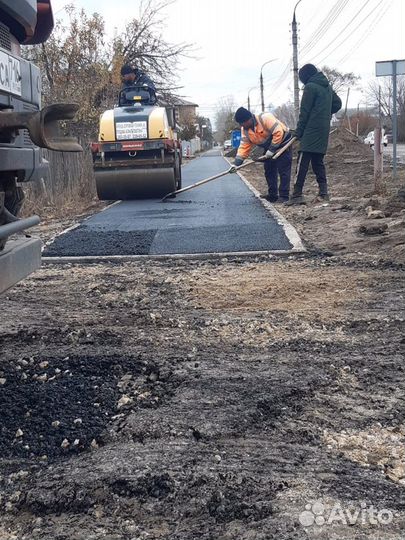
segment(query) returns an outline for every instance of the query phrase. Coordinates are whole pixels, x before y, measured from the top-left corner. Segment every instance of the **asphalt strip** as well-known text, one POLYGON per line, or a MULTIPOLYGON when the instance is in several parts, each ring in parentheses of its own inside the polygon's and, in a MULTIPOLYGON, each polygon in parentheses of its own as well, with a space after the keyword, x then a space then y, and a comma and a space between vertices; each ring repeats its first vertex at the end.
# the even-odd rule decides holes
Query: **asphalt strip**
MULTIPOLYGON (((298 254, 307 252, 295 228, 276 210, 272 204, 260 197, 260 194, 248 180, 241 173, 237 173, 246 186, 260 202, 260 203, 271 215, 282 229, 292 248, 283 250, 232 251, 209 253, 205 252, 195 253, 148 254, 145 245, 145 250, 141 250, 136 254, 128 254, 120 255, 113 252, 107 255, 91 254, 81 255, 77 255, 73 252, 65 256, 46 256, 42 257, 42 263, 47 264, 88 263, 107 262, 123 262, 150 259, 154 260, 189 259, 207 260, 218 259, 226 257, 240 257, 249 258, 266 255, 273 256, 285 256, 298 254)), ((58 237, 80 227, 86 220, 81 223, 68 228, 58 235, 58 237)), ((52 249, 53 240, 45 245, 43 249, 46 249, 49 253, 52 249)), ((117 201, 114 205, 120 203, 117 201)))

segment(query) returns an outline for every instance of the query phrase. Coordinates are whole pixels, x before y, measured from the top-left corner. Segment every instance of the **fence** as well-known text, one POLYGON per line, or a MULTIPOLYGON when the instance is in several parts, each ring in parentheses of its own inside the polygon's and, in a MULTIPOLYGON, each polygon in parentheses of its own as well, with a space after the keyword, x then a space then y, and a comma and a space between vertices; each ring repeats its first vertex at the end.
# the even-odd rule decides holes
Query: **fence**
POLYGON ((63 215, 74 206, 79 211, 90 203, 96 195, 91 150, 87 146, 83 153, 52 152, 47 150, 43 151, 44 158, 49 161, 49 172, 44 178, 37 182, 29 182, 24 185, 25 201, 23 211, 24 215, 35 213, 42 215, 49 213, 53 215, 63 215))
POLYGON ((198 138, 194 138, 189 141, 183 141, 181 142, 182 152, 183 157, 191 157, 195 155, 195 153, 201 151, 201 140, 198 138))

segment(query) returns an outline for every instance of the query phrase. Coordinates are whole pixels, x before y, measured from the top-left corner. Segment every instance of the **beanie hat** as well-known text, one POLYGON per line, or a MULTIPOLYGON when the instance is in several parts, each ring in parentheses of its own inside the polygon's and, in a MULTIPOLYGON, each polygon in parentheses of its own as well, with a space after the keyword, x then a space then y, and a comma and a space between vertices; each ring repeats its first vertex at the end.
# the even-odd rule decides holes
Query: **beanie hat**
POLYGON ((135 69, 129 65, 127 64, 126 64, 122 66, 121 71, 121 75, 123 76, 131 73, 135 73, 135 69))
POLYGON ((244 107, 239 107, 241 108, 238 108, 235 114, 234 118, 237 123, 241 124, 253 117, 252 113, 244 107))
POLYGON ((318 72, 317 68, 312 64, 305 64, 299 71, 299 77, 300 81, 304 84, 306 84, 310 78, 318 72))

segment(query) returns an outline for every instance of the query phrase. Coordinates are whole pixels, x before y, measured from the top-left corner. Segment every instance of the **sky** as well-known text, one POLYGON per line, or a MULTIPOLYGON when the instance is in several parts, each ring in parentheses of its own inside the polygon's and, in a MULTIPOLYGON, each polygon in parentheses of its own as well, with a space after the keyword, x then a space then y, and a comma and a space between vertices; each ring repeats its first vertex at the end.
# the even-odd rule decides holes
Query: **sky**
MULTIPOLYGON (((179 84, 183 87, 180 92, 184 98, 199 105, 199 114, 214 121, 216 108, 221 99, 232 96, 236 106, 246 106, 249 90, 252 111, 260 112, 259 76, 263 64, 269 62, 263 69, 265 103, 276 106, 293 99, 293 76, 290 63, 292 58, 291 23, 295 5, 298 28, 298 65, 310 62, 320 67, 324 65, 361 76, 361 84, 364 88, 375 77, 375 61, 405 58, 405 0, 301 0, 296 7, 297 0, 176 0, 163 10, 164 22, 160 31, 167 42, 192 44, 194 49, 193 58, 184 58, 178 67, 179 84)), ((64 6, 69 2, 89 13, 97 12, 103 16, 108 34, 119 33, 127 22, 139 14, 141 0, 51 0, 56 18, 64 17, 64 6)), ((365 97, 360 88, 350 90, 348 107, 365 107, 365 97)))

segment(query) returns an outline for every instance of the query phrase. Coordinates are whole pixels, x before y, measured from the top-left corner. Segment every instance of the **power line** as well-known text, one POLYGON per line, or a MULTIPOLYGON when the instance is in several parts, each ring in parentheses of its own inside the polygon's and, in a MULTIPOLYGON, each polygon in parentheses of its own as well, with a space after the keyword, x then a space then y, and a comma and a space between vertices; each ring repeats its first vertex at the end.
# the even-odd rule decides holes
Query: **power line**
MULTIPOLYGON (((349 0, 337 0, 321 22, 317 29, 312 33, 307 42, 300 51, 300 54, 310 51, 314 47, 316 42, 330 27, 334 23, 338 16, 346 6, 349 0)), ((271 87, 270 92, 279 94, 280 90, 284 88, 291 71, 292 66, 292 62, 290 59, 279 77, 271 87)))
POLYGON ((350 0, 337 0, 318 27, 311 35, 308 39, 306 44, 300 49, 300 56, 307 54, 319 43, 319 41, 323 36, 331 27, 345 8, 349 1, 350 0))
POLYGON ((367 36, 372 32, 379 21, 383 18, 390 7, 391 7, 393 0, 390 0, 383 9, 378 12, 368 28, 366 30, 361 36, 360 38, 353 46, 338 62, 338 64, 344 63, 351 55, 353 51, 357 49, 367 36))
MULTIPOLYGON (((339 41, 339 43, 325 56, 323 60, 319 61, 320 64, 328 57, 337 49, 347 40, 347 31, 367 5, 369 4, 370 0, 366 0, 365 4, 359 9, 351 20, 347 25, 344 30, 344 31, 339 33, 339 37, 343 35, 343 39, 339 41)), ((332 45, 336 43, 336 36, 318 53, 317 53, 313 59, 314 60, 320 56, 322 56, 328 48, 332 45)), ((357 29, 363 24, 366 19, 367 19, 368 15, 358 24, 357 29)))
MULTIPOLYGON (((346 7, 350 0, 337 0, 304 45, 300 50, 300 56, 306 55, 319 43, 319 39, 328 31, 338 18, 346 7)), ((356 30, 362 27, 371 16, 376 13, 376 16, 372 19, 371 24, 356 42, 338 63, 344 62, 351 54, 363 41, 390 7, 393 0, 382 9, 375 13, 381 6, 382 2, 380 1, 370 10, 357 26, 356 30)), ((276 101, 282 93, 291 92, 291 84, 288 80, 292 66, 292 62, 288 61, 279 75, 266 93, 266 101, 276 101)), ((343 37, 330 52, 327 53, 319 63, 321 63, 338 49, 340 48, 343 43, 351 40, 347 35, 347 29, 353 24, 370 2, 370 0, 366 0, 350 21, 343 31, 343 37)), ((335 38, 325 46, 314 58, 318 58, 337 42, 335 38)), ((205 107, 201 105, 200 109, 216 112, 218 109, 218 105, 209 105, 205 107)), ((275 78, 273 77, 269 79, 265 79, 266 85, 275 78)), ((243 92, 246 89, 240 89, 239 92, 243 92)), ((337 37, 342 36, 341 31, 337 37)))
MULTIPOLYGON (((304 46, 302 50, 307 51, 311 50, 316 45, 315 39, 319 39, 329 28, 331 26, 350 0, 337 0, 321 22, 317 29, 313 33, 308 40, 308 41, 304 46)), ((281 73, 272 85, 270 89, 266 94, 270 93, 277 96, 284 87, 289 85, 288 80, 292 66, 292 61, 288 60, 281 73)), ((248 87, 235 90, 235 92, 240 92, 247 91, 248 87)), ((268 84, 272 79, 264 81, 268 84)))

